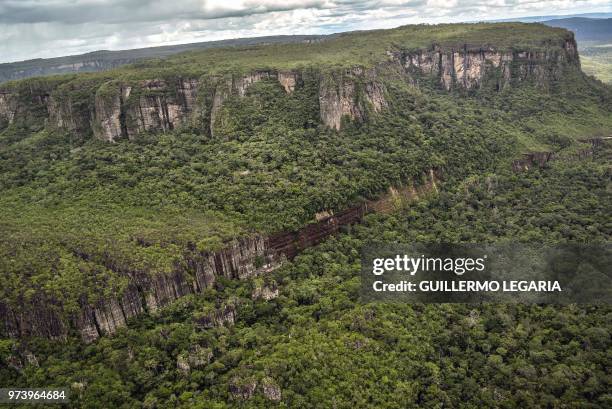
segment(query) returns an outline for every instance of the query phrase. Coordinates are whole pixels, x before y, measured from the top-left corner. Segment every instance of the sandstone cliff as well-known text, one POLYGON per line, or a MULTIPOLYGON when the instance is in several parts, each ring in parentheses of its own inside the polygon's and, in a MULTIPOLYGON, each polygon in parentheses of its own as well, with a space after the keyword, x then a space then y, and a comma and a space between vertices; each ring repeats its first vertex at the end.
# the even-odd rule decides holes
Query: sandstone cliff
POLYGON ((341 129, 341 122, 344 117, 360 122, 366 121, 369 111, 380 112, 387 104, 385 97, 385 86, 377 77, 375 69, 366 70, 358 67, 338 72, 323 73, 320 85, 319 97, 321 121, 326 125, 337 130, 341 129))
POLYGON ((0 90, 0 129, 15 123, 35 122, 49 125, 84 136, 92 134, 99 138, 110 141, 120 138, 136 138, 139 133, 167 132, 183 126, 214 136, 221 109, 229 97, 244 97, 252 85, 263 80, 276 81, 289 95, 302 86, 304 75, 314 76, 319 85, 318 99, 321 123, 335 129, 341 129, 343 117, 358 122, 367 120, 368 116, 383 111, 390 103, 386 88, 388 81, 398 81, 420 86, 433 86, 449 92, 457 90, 475 92, 481 89, 500 90, 526 83, 532 83, 545 89, 562 78, 568 70, 580 70, 580 64, 575 42, 570 33, 563 42, 536 49, 497 49, 493 46, 477 46, 465 44, 457 48, 434 45, 426 49, 404 50, 400 47, 387 51, 387 60, 370 67, 353 66, 347 68, 311 67, 288 70, 264 69, 223 74, 204 74, 199 77, 183 77, 153 78, 136 81, 105 80, 94 84, 68 78, 58 79, 52 84, 32 86, 26 82, 6 86, 0 90))
POLYGON ((537 51, 523 50, 497 50, 493 47, 471 47, 467 45, 460 49, 451 48, 445 49, 435 45, 429 50, 419 50, 415 52, 397 52, 392 54, 394 59, 400 62, 409 73, 425 74, 440 84, 444 89, 449 90, 453 88, 474 89, 484 86, 487 81, 498 90, 521 82, 532 81, 541 86, 546 87, 553 81, 561 79, 565 67, 570 66, 579 67, 579 60, 576 43, 573 37, 565 40, 560 46, 537 51))
MULTIPOLYGON (((32 302, 10 306, 0 301, 0 336, 19 338, 34 336, 55 339, 64 339, 75 330, 85 342, 90 342, 106 334, 113 334, 120 328, 125 327, 130 319, 144 313, 154 313, 175 300, 189 294, 199 293, 212 286, 218 277, 234 279, 246 279, 276 269, 287 259, 293 258, 302 250, 320 243, 326 238, 338 232, 342 226, 359 223, 368 212, 387 212, 402 204, 415 200, 436 190, 436 173, 432 170, 425 175, 420 183, 393 189, 376 200, 367 201, 321 219, 297 231, 277 233, 267 237, 257 235, 233 241, 218 252, 199 252, 193 249, 185 249, 184 262, 168 275, 151 272, 125 270, 109 261, 105 267, 127 277, 129 284, 120 296, 91 303, 85 296, 81 299, 78 313, 67 313, 59 301, 40 295, 32 302)), ((204 327, 230 325, 234 322, 236 311, 234 304, 228 304, 199 318, 198 324, 204 327)), ((278 295, 278 290, 275 286, 254 293, 255 298, 272 299, 278 295)))

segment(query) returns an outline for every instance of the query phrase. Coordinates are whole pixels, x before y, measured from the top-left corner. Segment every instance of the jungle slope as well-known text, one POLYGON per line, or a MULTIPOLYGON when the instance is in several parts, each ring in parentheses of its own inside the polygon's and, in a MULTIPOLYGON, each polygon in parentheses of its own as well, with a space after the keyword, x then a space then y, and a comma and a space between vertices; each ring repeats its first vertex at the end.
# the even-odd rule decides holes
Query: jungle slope
POLYGON ((557 158, 544 168, 514 174, 508 166, 447 187, 437 196, 406 206, 392 214, 367 216, 365 222, 307 251, 271 274, 240 281, 221 278, 201 295, 184 297, 157 314, 145 315, 114 335, 85 346, 77 337, 58 344, 35 338, 28 341, 2 340, 0 346, 0 379, 3 385, 25 386, 71 386, 74 407, 215 408, 327 407, 346 408, 487 407, 547 407, 568 406, 602 408, 610 406, 610 322, 612 312, 609 306, 570 305, 566 306, 507 304, 444 304, 362 303, 359 299, 362 246, 368 243, 458 242, 519 242, 530 243, 609 242, 612 232, 609 221, 611 145, 598 147, 589 157, 580 157, 572 146, 561 150, 557 158))
POLYGON ((103 73, 33 79, 3 85, 0 94, 0 150, 2 227, 0 270, 3 275, 0 334, 20 338, 36 336, 59 339, 81 336, 86 342, 116 331, 139 314, 154 313, 181 296, 206 290, 219 278, 247 278, 277 266, 288 254, 271 248, 271 233, 295 231, 314 221, 316 213, 337 211, 376 197, 391 187, 419 185, 434 171, 452 185, 471 175, 506 166, 526 150, 554 150, 577 144, 574 140, 604 133, 611 129, 610 89, 582 74, 572 33, 536 24, 501 24, 409 26, 391 30, 347 34, 323 43, 262 46, 182 54, 164 62, 154 61, 103 73))

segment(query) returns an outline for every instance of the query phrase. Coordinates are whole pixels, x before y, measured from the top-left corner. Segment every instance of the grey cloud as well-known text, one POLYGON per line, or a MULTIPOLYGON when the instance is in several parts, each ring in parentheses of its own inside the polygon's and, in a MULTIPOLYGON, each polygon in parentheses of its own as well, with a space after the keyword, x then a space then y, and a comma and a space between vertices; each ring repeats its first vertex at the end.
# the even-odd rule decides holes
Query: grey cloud
POLYGON ((131 22, 154 22, 170 20, 183 20, 216 19, 232 17, 241 17, 249 15, 308 8, 323 8, 326 2, 322 0, 262 2, 247 1, 244 8, 237 9, 227 8, 207 9, 205 1, 193 0, 128 0, 90 1, 29 1, 8 0, 0 2, 0 23, 12 24, 27 23, 54 22, 68 24, 79 24, 89 22, 112 24, 131 22))
POLYGON ((322 34, 340 31, 390 27, 409 23, 467 21, 512 17, 518 14, 559 14, 573 12, 602 11, 602 7, 612 8, 606 0, 506 0, 502 1, 468 0, 451 1, 437 0, 172 0, 0 0, 0 62, 74 54, 103 49, 123 49, 229 38, 301 33, 306 34, 322 34))

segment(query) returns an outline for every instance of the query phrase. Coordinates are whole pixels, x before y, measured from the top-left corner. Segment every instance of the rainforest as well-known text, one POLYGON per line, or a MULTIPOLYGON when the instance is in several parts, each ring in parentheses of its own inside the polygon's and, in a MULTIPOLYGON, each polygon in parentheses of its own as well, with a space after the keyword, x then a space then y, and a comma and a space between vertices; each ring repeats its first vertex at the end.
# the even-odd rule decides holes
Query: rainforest
POLYGON ((161 59, 147 59, 107 71, 28 78, 0 85, 0 387, 68 388, 73 408, 211 408, 610 407, 612 402, 610 289, 602 289, 602 302, 590 304, 444 304, 364 302, 359 297, 362 248, 370 244, 447 243, 609 243, 612 232, 611 183, 612 87, 583 72, 573 32, 536 23, 406 25, 395 29, 351 32, 316 41, 245 45, 189 51, 161 59))

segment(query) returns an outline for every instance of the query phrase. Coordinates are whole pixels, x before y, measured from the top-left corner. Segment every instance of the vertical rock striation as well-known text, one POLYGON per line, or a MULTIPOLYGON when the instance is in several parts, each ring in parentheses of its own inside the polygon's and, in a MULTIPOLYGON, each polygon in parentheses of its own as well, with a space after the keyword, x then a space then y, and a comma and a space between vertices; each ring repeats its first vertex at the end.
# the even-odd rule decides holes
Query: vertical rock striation
POLYGON ((357 66, 345 68, 304 68, 289 70, 261 69, 243 73, 228 73, 224 75, 204 75, 198 78, 171 77, 122 82, 114 81, 96 84, 91 93, 95 98, 82 98, 84 81, 44 86, 37 82, 34 87, 25 82, 0 89, 0 129, 16 122, 29 123, 36 117, 39 124, 48 121, 51 125, 83 136, 93 134, 100 139, 111 141, 121 138, 134 138, 141 133, 168 132, 186 124, 213 136, 222 106, 231 97, 244 97, 252 85, 263 80, 275 80, 291 96, 303 83, 303 78, 314 74, 318 79, 320 120, 324 125, 337 130, 341 128, 343 117, 360 123, 389 105, 385 85, 389 79, 403 81, 418 85, 424 81, 432 83, 445 90, 464 90, 473 91, 484 89, 500 90, 527 82, 546 88, 563 77, 567 69, 580 69, 580 64, 574 37, 568 33, 567 38, 560 44, 545 44, 539 49, 497 49, 491 45, 481 46, 467 45, 452 47, 433 45, 427 49, 406 50, 398 49, 386 52, 390 59, 368 68, 357 66), (391 74, 387 68, 391 63, 394 67, 391 74))
POLYGON ((159 79, 145 80, 131 85, 125 84, 105 84, 105 93, 97 92, 95 100, 95 112, 93 128, 95 137, 110 141, 123 137, 132 139, 145 132, 167 132, 187 123, 196 106, 198 81, 194 79, 177 78, 172 83, 159 79))
POLYGON ((5 127, 13 123, 14 118, 17 105, 17 102, 14 94, 9 91, 4 91, 0 90, 0 129, 5 127))
POLYGON ((384 94, 385 90, 383 83, 378 80, 374 69, 367 70, 358 67, 340 72, 331 72, 323 74, 321 79, 319 95, 321 122, 327 126, 339 130, 344 116, 361 123, 366 120, 369 112, 379 112, 387 105, 384 94))
POLYGON ((551 47, 541 50, 498 50, 493 47, 472 47, 465 45, 460 48, 443 49, 439 46, 434 46, 428 50, 422 50, 393 53, 393 57, 402 64, 408 73, 423 74, 433 79, 447 91, 455 88, 468 90, 481 88, 487 84, 498 90, 521 82, 532 81, 543 87, 547 87, 554 81, 561 79, 565 67, 570 66, 580 67, 576 43, 572 35, 557 47, 551 47))
MULTIPOLYGON (((154 313, 180 297, 201 292, 213 285, 218 277, 234 279, 245 279, 277 269, 286 259, 293 258, 302 250, 320 243, 326 238, 338 232, 340 227, 360 222, 368 212, 389 212, 401 201, 412 201, 436 189, 436 174, 431 170, 424 178, 424 183, 393 189, 376 200, 367 201, 323 218, 296 231, 279 233, 266 237, 258 235, 236 240, 217 252, 200 252, 186 248, 183 262, 170 274, 158 274, 148 271, 126 271, 109 261, 106 267, 128 277, 129 283, 124 292, 116 298, 105 298, 92 303, 84 297, 80 300, 79 313, 70 313, 63 310, 63 306, 56 301, 42 296, 22 305, 10 305, 0 301, 0 335, 18 338, 34 336, 52 339, 64 339, 73 331, 78 332, 85 342, 91 342, 103 335, 112 334, 126 325, 130 319, 144 313, 154 313)), ((201 318, 200 325, 204 327, 230 324, 234 321, 235 305, 226 305, 221 309, 201 318)), ((278 289, 274 286, 252 295, 257 298, 272 299, 278 295, 278 289)))

